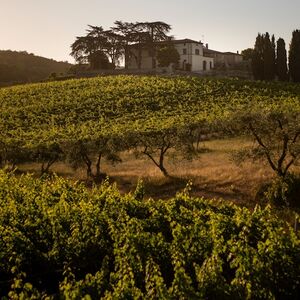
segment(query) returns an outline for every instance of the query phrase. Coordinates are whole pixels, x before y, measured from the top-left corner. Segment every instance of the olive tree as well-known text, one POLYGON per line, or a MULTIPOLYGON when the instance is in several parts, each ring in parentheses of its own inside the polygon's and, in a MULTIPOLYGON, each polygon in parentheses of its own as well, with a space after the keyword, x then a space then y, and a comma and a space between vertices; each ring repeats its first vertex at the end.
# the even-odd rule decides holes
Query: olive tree
POLYGON ((250 150, 244 151, 242 157, 245 156, 255 159, 264 159, 277 176, 284 177, 289 173, 291 167, 299 162, 300 152, 300 117, 299 113, 288 113, 277 111, 266 112, 266 111, 252 113, 248 112, 243 114, 239 117, 240 121, 245 133, 251 136, 255 142, 254 146, 250 150))
POLYGON ((73 127, 68 128, 69 134, 62 143, 62 148, 65 154, 66 161, 75 169, 85 166, 86 170, 87 178, 100 179, 105 176, 101 169, 101 160, 104 158, 113 163, 120 162, 119 152, 125 148, 122 137, 114 133, 110 134, 107 130, 103 130, 101 124, 96 123, 87 126, 83 125, 77 128, 73 127))
POLYGON ((140 150, 141 148, 141 153, 146 156, 154 163, 156 167, 158 167, 165 177, 169 177, 170 176, 165 166, 165 158, 168 151, 175 146, 176 134, 176 129, 172 128, 166 130, 152 130, 147 132, 143 132, 139 133, 136 137, 138 141, 136 145, 140 150))

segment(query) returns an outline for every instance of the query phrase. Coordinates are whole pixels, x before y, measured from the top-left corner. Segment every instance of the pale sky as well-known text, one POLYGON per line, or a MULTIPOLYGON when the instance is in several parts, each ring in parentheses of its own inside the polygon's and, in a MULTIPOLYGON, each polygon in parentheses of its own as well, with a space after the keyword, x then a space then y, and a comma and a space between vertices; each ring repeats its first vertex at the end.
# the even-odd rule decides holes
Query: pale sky
POLYGON ((276 39, 280 37, 284 38, 287 45, 290 43, 292 31, 300 28, 300 0, 213 0, 116 0, 112 1, 96 0, 0 0, 0 49, 23 50, 42 56, 59 60, 75 61, 69 56, 70 46, 74 41, 76 36, 84 35, 88 24, 102 26, 106 29, 112 26, 115 20, 120 20, 129 22, 144 21, 163 21, 173 26, 171 34, 178 38, 188 38, 202 41, 209 44, 209 48, 216 50, 236 52, 253 46, 258 32, 263 33, 267 31, 271 34, 275 34, 276 39))

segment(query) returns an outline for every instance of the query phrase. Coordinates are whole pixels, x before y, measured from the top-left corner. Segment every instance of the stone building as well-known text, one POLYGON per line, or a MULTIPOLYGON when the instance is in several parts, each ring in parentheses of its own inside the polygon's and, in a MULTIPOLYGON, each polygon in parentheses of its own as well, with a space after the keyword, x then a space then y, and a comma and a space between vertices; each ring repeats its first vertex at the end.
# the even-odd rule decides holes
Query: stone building
MULTIPOLYGON (((180 56, 180 60, 177 68, 186 71, 198 72, 202 72, 209 71, 214 68, 214 59, 211 57, 205 55, 204 51, 204 47, 201 42, 188 39, 182 39, 180 40, 172 40, 167 42, 174 45, 180 56)), ((130 54, 128 58, 127 65, 128 69, 138 69, 138 57, 141 56, 140 65, 140 69, 149 70, 153 69, 153 56, 150 50, 144 49, 141 50, 140 53, 136 45, 132 45, 130 50, 131 56, 130 54)), ((154 65, 158 67, 158 63, 154 55, 154 65)), ((155 45, 160 45, 165 42, 159 42, 155 45)))
MULTIPOLYGON (((229 68, 227 69, 233 68, 242 63, 243 57, 239 53, 227 52, 222 52, 214 50, 208 48, 208 43, 204 46, 202 42, 189 39, 182 39, 178 40, 172 40, 165 42, 156 42, 154 46, 158 47, 166 43, 172 43, 180 56, 180 60, 177 69, 187 71, 203 73, 214 69, 229 68)), ((141 69, 146 71, 156 69, 158 65, 155 55, 152 55, 152 51, 142 46, 140 51, 137 44, 130 46, 130 55, 127 55, 127 60, 126 65, 129 70, 141 69)))
POLYGON ((204 55, 210 57, 214 59, 214 63, 216 68, 224 67, 229 68, 233 67, 243 62, 243 57, 239 53, 227 52, 220 52, 215 50, 209 49, 207 43, 205 48, 204 46, 203 52, 204 50, 204 55))

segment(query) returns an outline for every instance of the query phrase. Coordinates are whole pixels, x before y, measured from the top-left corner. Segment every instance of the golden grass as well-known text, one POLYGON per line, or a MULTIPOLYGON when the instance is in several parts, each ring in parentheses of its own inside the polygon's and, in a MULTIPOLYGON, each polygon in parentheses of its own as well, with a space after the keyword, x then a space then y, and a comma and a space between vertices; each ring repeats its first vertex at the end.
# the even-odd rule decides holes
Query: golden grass
MULTIPOLYGON (((102 164, 102 172, 105 172, 110 178, 111 182, 116 182, 121 192, 129 192, 134 190, 137 182, 140 178, 144 181, 146 190, 146 196, 157 198, 165 198, 172 197, 179 190, 183 189, 190 179, 193 183, 193 187, 191 193, 194 196, 229 200, 242 205, 253 207, 255 203, 254 200, 257 188, 263 183, 271 179, 274 175, 270 167, 258 162, 246 161, 242 165, 238 166, 232 161, 231 156, 233 152, 247 146, 252 145, 251 141, 239 138, 234 139, 214 140, 205 142, 203 146, 208 150, 198 155, 200 156, 191 161, 180 158, 174 158, 172 153, 166 158, 166 167, 170 174, 177 178, 165 178, 157 167, 146 157, 142 157, 136 158, 132 151, 121 154, 122 163, 114 165, 104 160, 102 164)), ((75 171, 69 166, 63 163, 57 163, 52 167, 52 171, 62 176, 75 180, 86 180, 86 173, 83 168, 75 171)), ((35 172, 39 169, 39 164, 25 164, 20 167, 21 171, 30 172, 35 172)))

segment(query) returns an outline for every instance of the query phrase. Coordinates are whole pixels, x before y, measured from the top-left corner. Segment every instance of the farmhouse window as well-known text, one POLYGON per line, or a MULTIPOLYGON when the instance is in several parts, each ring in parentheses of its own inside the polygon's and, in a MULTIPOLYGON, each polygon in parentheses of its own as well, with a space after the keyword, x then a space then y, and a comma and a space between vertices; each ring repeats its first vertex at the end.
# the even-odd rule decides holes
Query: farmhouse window
POLYGON ((200 53, 199 49, 195 49, 195 53, 196 55, 200 55, 200 53))
POLYGON ((183 55, 186 55, 187 53, 187 49, 184 48, 183 51, 183 55))

